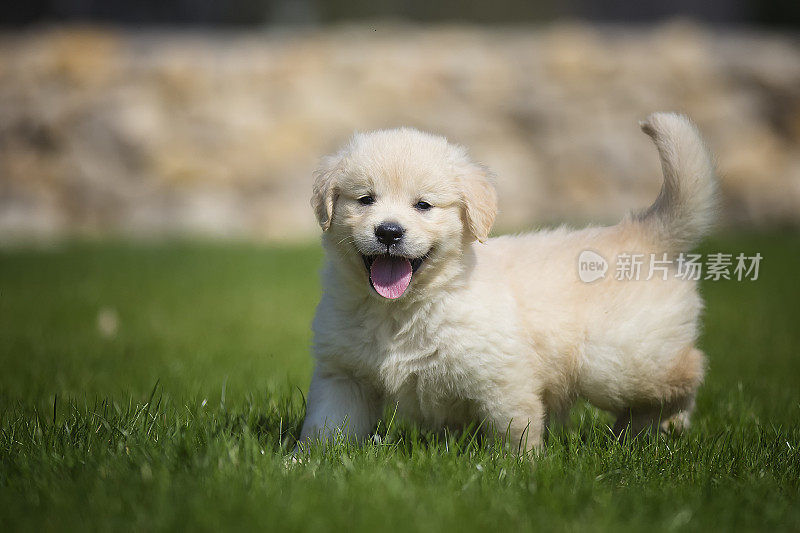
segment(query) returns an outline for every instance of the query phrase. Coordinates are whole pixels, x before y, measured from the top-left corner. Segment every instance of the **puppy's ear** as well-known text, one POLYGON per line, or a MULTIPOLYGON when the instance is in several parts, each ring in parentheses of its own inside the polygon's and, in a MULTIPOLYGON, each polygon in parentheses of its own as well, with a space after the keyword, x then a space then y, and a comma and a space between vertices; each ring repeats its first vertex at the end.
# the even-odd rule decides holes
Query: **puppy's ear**
POLYGON ((462 167, 460 175, 463 202, 467 226, 474 238, 482 243, 487 239, 493 225, 497 211, 497 196, 490 171, 482 165, 471 162, 462 167))
POLYGON ((313 192, 311 200, 311 205, 315 213, 317 220, 323 231, 327 231, 330 227, 332 220, 334 207, 338 193, 337 186, 337 181, 341 168, 342 158, 340 154, 324 157, 319 167, 314 173, 314 179, 313 192))

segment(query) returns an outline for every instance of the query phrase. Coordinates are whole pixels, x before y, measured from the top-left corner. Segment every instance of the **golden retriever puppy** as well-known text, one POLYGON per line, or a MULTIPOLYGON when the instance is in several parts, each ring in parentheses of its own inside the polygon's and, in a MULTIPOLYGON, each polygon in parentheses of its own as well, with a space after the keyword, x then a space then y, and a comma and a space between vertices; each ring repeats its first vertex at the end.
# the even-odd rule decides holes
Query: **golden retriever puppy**
POLYGON ((341 151, 325 159, 315 176, 312 204, 322 230, 326 261, 322 276, 324 291, 313 322, 315 364, 300 443, 342 435, 359 440, 369 436, 387 404, 397 408, 397 413, 430 428, 452 427, 474 422, 508 436, 512 445, 527 451, 541 446, 548 416, 564 416, 577 396, 617 415, 616 431, 686 425, 704 372, 704 355, 695 347, 702 304, 694 280, 681 279, 677 267, 682 256, 706 231, 714 216, 715 167, 695 127, 683 116, 659 112, 640 125, 654 141, 663 163, 664 185, 654 204, 611 227, 563 228, 488 239, 498 201, 488 170, 470 160, 465 149, 437 136, 407 128, 356 134, 341 151), (615 274, 623 269, 621 259, 643 253, 639 280, 615 274), (597 268, 589 281, 578 275, 582 252, 597 268))

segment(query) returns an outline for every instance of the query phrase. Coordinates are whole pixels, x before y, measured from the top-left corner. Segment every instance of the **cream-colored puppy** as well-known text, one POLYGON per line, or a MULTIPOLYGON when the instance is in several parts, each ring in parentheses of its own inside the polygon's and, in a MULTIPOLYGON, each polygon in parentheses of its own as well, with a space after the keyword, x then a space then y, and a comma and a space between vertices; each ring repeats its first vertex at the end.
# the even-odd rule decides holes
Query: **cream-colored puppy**
POLYGON ((702 236, 713 218, 715 189, 714 165, 696 129, 684 116, 654 113, 641 126, 654 140, 663 164, 664 185, 653 206, 611 227, 591 227, 575 231, 563 228, 515 236, 487 239, 496 213, 496 195, 487 169, 470 161, 465 149, 436 136, 405 128, 356 134, 345 148, 325 160, 316 175, 312 203, 323 232, 326 263, 323 274, 324 291, 313 322, 315 362, 301 443, 343 434, 360 440, 369 435, 386 405, 397 406, 397 413, 433 429, 475 422, 508 436, 525 450, 540 447, 548 416, 562 416, 579 396, 618 416, 616 432, 630 426, 635 432, 664 423, 685 426, 704 372, 704 355, 695 347, 702 304, 694 281, 676 278, 676 260, 702 236), (645 254, 639 280, 616 280, 619 254, 645 254), (588 283, 579 277, 579 255, 588 250, 598 278, 588 283), (648 280, 652 252, 656 274, 648 280))

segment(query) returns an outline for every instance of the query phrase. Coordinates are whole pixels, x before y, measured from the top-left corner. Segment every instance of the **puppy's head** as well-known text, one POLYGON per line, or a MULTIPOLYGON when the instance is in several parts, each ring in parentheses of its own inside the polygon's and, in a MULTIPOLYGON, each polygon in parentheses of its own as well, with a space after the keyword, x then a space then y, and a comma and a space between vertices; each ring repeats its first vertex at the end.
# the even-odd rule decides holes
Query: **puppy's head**
POLYGON ((324 235, 323 242, 338 262, 364 290, 383 298, 394 299, 445 283, 457 273, 463 249, 476 239, 482 241, 488 237, 496 212, 497 199, 487 169, 470 161, 464 148, 448 143, 444 138, 409 129, 398 129, 356 134, 340 152, 324 159, 320 169, 316 172, 312 204, 324 235))

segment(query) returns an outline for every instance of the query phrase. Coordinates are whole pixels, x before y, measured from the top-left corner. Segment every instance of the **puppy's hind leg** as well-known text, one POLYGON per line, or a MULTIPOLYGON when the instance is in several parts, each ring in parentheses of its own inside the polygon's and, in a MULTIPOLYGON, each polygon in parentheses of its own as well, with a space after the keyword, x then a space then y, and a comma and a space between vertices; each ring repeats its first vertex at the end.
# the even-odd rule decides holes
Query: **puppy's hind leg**
POLYGON ((670 417, 662 420, 660 426, 660 430, 667 433, 674 432, 679 434, 688 429, 691 422, 691 416, 694 410, 695 404, 694 394, 692 396, 684 407, 670 417))
POLYGON ((673 405, 666 404, 647 408, 630 409, 618 415, 612 430, 617 439, 623 440, 628 435, 635 437, 641 434, 674 433, 680 434, 689 427, 691 414, 694 407, 694 398, 690 397, 677 408, 673 405))
POLYGON ((689 427, 691 415, 694 408, 696 391, 702 382, 705 368, 705 356, 701 351, 693 347, 689 347, 678 354, 669 367, 662 373, 654 375, 644 383, 643 389, 648 392, 644 399, 638 398, 631 402, 630 407, 619 413, 613 429, 614 434, 621 439, 628 433, 634 437, 644 432, 655 433, 660 432, 681 432, 689 427))

